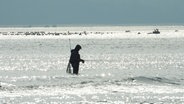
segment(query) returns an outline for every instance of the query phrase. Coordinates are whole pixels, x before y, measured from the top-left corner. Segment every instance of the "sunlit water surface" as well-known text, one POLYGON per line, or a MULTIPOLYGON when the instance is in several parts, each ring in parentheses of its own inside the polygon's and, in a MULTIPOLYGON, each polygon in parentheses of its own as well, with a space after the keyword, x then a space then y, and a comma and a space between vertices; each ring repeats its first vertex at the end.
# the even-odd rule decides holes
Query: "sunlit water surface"
POLYGON ((128 39, 72 39, 71 44, 73 49, 77 43, 83 47, 80 52, 81 56, 85 60, 85 63, 80 65, 80 72, 79 76, 67 74, 66 69, 70 53, 70 47, 68 39, 5 39, 0 41, 0 81, 1 85, 0 90, 0 103, 9 104, 34 104, 49 103, 53 104, 58 103, 65 104, 69 103, 74 104, 88 103, 91 104, 112 104, 135 103, 184 103, 184 38, 172 38, 168 39, 160 38, 150 38, 146 39, 142 38, 128 39))

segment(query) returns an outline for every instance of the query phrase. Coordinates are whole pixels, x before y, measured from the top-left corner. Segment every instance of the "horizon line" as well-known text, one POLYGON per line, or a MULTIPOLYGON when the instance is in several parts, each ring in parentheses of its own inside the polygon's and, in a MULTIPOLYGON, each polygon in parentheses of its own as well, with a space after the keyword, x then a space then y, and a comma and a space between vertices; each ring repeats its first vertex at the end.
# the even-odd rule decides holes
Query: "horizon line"
POLYGON ((159 24, 47 24, 33 25, 0 25, 0 28, 4 28, 2 27, 6 28, 11 27, 9 28, 14 27, 24 27, 22 28, 26 27, 24 28, 39 27, 102 27, 115 26, 113 27, 120 26, 184 26, 184 24, 182 23, 161 23, 159 24))

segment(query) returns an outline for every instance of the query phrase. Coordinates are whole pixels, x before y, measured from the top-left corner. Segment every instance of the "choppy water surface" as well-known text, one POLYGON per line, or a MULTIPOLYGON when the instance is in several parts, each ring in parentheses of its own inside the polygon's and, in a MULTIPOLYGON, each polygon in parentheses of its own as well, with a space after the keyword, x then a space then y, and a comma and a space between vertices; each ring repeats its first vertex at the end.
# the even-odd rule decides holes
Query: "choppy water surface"
POLYGON ((81 64, 80 69, 80 76, 66 74, 66 68, 70 54, 69 49, 70 51, 69 41, 66 39, 7 39, 0 41, 0 80, 1 84, 0 91, 0 103, 11 104, 25 104, 34 103, 38 104, 45 103, 64 103, 62 104, 70 103, 74 104, 79 103, 105 104, 139 103, 184 103, 184 38, 173 38, 167 39, 163 38, 135 39, 125 39, 75 39, 71 40, 72 47, 79 43, 82 47, 80 53, 82 58, 86 60, 85 64, 81 64))

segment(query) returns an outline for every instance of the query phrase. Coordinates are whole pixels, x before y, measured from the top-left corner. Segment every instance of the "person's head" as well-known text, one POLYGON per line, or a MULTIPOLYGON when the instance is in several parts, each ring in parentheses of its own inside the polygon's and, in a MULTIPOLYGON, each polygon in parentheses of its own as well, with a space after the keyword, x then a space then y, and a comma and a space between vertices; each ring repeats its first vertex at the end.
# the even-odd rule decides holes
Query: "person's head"
POLYGON ((79 50, 83 48, 79 45, 76 45, 75 50, 79 51, 79 50))

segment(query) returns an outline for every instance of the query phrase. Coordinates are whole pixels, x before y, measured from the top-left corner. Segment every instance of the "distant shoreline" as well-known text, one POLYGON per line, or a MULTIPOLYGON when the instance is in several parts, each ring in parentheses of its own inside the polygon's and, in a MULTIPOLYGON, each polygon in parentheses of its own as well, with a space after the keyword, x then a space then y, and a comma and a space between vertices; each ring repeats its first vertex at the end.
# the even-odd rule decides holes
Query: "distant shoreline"
POLYGON ((62 26, 58 27, 60 26, 53 27, 49 26, 51 27, 42 26, 28 27, 23 27, 19 26, 15 27, 0 27, 0 32, 7 31, 127 31, 125 30, 138 31, 149 30, 151 31, 155 29, 166 30, 172 30, 170 29, 177 30, 183 30, 184 26, 184 25, 147 25, 143 26, 139 25, 131 25, 127 26, 129 25, 124 26, 122 25, 123 26, 111 25, 113 26, 106 25, 102 26, 104 25, 99 26, 101 25, 96 26, 91 25, 81 26, 76 26, 70 25, 72 26, 62 26))

